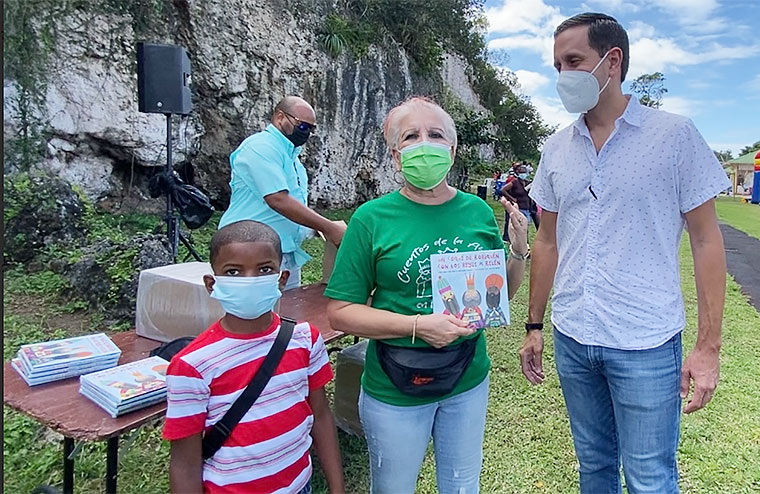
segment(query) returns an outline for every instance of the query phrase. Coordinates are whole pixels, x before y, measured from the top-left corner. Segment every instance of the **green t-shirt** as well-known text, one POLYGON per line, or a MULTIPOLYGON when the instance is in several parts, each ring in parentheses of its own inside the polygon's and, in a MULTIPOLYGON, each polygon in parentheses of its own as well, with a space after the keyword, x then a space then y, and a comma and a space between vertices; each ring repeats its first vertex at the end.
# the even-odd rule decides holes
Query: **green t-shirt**
MULTIPOLYGON (((458 191, 455 197, 443 204, 434 206, 415 203, 396 191, 366 203, 357 209, 350 221, 337 254, 333 272, 324 295, 333 299, 364 305, 374 288, 371 307, 406 315, 432 314, 432 290, 430 260, 430 254, 496 249, 504 248, 492 209, 477 196, 458 191)), ((413 397, 402 393, 394 386, 380 366, 374 340, 369 340, 362 382, 363 389, 372 397, 388 404, 404 406, 427 404, 442 399, 413 397)), ((485 337, 480 337, 473 360, 454 390, 447 397, 472 389, 484 380, 491 365, 487 355, 485 337)), ((418 337, 413 346, 410 337, 383 340, 389 344, 408 347, 429 347, 427 343, 418 337)), ((480 331, 466 338, 480 336, 480 331)), ((461 338, 452 344, 461 343, 461 338)))

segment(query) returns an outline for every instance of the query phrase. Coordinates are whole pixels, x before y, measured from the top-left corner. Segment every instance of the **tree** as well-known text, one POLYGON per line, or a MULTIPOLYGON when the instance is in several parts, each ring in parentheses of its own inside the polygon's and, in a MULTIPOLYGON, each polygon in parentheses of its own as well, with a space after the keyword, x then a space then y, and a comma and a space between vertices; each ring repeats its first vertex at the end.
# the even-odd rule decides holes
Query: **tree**
POLYGON ((732 160, 733 158, 732 152, 729 150, 719 151, 715 151, 716 150, 713 151, 716 157, 721 163, 725 163, 732 160))
POLYGON ((745 147, 739 152, 739 156, 755 151, 755 152, 760 150, 760 141, 758 141, 753 144, 745 147))
POLYGON ((651 74, 644 74, 635 79, 631 84, 630 89, 639 96, 640 104, 654 108, 660 108, 662 103, 662 96, 669 91, 664 86, 664 76, 659 71, 651 74))

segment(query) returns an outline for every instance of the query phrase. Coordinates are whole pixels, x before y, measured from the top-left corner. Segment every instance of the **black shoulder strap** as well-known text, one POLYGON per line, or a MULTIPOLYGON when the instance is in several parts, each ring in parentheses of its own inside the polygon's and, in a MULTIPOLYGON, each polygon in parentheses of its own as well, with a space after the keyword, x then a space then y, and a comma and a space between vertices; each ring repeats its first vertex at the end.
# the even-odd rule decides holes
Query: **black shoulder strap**
POLYGON ((212 457, 227 439, 234 428, 255 402, 272 376, 284 354, 293 332, 296 322, 289 319, 281 318, 281 323, 278 335, 264 361, 249 384, 243 392, 235 401, 226 413, 203 438, 202 445, 202 455, 204 460, 212 457))

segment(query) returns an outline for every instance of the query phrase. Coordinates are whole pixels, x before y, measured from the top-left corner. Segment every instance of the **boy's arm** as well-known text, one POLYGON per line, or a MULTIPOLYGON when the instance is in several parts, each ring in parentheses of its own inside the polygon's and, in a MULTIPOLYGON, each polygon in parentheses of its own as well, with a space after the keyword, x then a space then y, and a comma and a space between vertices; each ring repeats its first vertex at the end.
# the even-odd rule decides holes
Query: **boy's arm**
POLYGON ((202 432, 183 439, 171 441, 170 458, 170 483, 171 493, 176 494, 202 494, 203 490, 202 481, 202 469, 203 465, 202 454, 202 432))
POLYGON ((338 442, 336 428, 331 410, 323 387, 309 391, 308 401, 314 416, 314 423, 311 433, 317 455, 327 480, 329 488, 331 494, 344 494, 345 490, 341 457, 338 442))

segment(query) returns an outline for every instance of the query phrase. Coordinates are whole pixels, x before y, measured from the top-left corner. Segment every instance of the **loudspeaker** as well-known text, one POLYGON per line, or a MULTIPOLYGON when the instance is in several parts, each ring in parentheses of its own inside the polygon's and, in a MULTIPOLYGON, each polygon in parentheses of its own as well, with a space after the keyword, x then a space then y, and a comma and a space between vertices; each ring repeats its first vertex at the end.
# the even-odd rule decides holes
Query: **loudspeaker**
POLYGON ((138 105, 139 112, 150 113, 177 114, 184 115, 189 114, 191 109, 190 76, 190 60, 186 51, 182 46, 142 43, 142 42, 137 44, 138 105))

